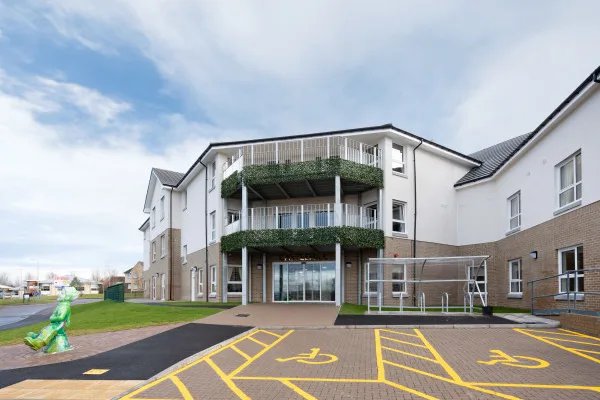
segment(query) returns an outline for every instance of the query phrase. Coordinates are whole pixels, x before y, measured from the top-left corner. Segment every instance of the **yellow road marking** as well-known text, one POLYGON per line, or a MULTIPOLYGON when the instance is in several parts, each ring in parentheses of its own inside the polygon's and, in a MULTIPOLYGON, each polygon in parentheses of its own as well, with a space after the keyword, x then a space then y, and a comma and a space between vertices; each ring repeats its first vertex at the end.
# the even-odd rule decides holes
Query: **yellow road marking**
POLYGON ((289 381, 290 380, 281 380, 282 383, 286 386, 293 390, 294 392, 298 394, 303 398, 307 400, 316 400, 318 399, 303 390, 289 381))
POLYGON ((581 344, 593 346, 600 346, 600 343, 592 343, 579 341, 567 339, 550 337, 542 336, 537 336, 540 338, 564 342, 576 343, 581 344))
POLYGON ((561 328, 558 329, 565 332, 568 332, 575 335, 584 337, 600 341, 600 338, 593 336, 588 335, 574 331, 569 330, 561 328))
MULTIPOLYGON (((227 345, 220 348, 170 373, 139 388, 123 397, 122 399, 125 400, 133 399, 133 395, 134 396, 159 384, 170 378, 170 376, 176 375, 189 369, 205 361, 210 357, 214 356, 228 349, 233 345, 235 345, 245 340, 249 336, 255 332, 252 332, 237 339, 227 345)), ((292 332, 293 331, 289 331, 286 335, 292 332)), ((276 344, 274 341, 272 345, 276 344)))
POLYGON ((377 377, 378 380, 381 381, 385 380, 385 372, 383 360, 381 340, 380 329, 374 329, 375 340, 376 360, 378 376, 377 377))
POLYGON ((219 376, 221 379, 240 399, 244 400, 251 399, 236 385, 230 378, 230 376, 226 375, 209 357, 206 362, 219 376))
POLYGON ((91 369, 83 373, 85 375, 101 375, 109 371, 109 369, 91 369))
POLYGON ((387 332, 395 334, 407 336, 417 338, 419 337, 417 335, 403 332, 393 331, 395 330, 384 329, 380 329, 380 331, 385 332, 387 332))
POLYGON ((549 367, 550 363, 542 359, 531 357, 514 355, 516 356, 511 356, 501 350, 493 349, 489 352, 493 354, 490 356, 491 360, 487 361, 477 361, 477 363, 487 365, 494 365, 498 364, 513 367, 535 369, 539 369, 549 367), (535 365, 523 364, 520 360, 532 361, 532 362, 536 363, 535 365))
POLYGON ((426 357, 411 353, 391 348, 384 346, 382 346, 382 349, 387 350, 398 353, 414 357, 428 361, 436 363, 438 363, 437 360, 426 357))
POLYGON ((247 354, 238 348, 237 346, 234 345, 230 346, 232 350, 233 350, 239 354, 247 360, 249 360, 251 357, 247 354))
POLYGON ((265 347, 255 355, 251 357, 251 358, 241 365, 235 370, 229 374, 229 377, 234 377, 246 368, 270 349, 277 345, 277 344, 283 340, 292 333, 294 332, 294 330, 290 330, 277 339, 269 345, 265 347))
POLYGON ((385 339, 398 343, 405 344, 417 347, 423 348, 427 348, 426 346, 419 344, 417 344, 400 340, 383 336, 379 336, 383 339, 385 339))
POLYGON ((479 387, 464 381, 456 381, 448 378, 424 371, 403 365, 391 362, 386 360, 384 363, 403 369, 419 374, 463 387, 467 388, 484 393, 510 400, 522 400, 516 397, 499 392, 497 392, 479 387))
POLYGON ((567 348, 569 349, 583 352, 587 353, 598 354, 600 355, 600 351, 596 351, 584 349, 571 348, 567 348))
POLYGON ((404 386, 397 383, 386 380, 382 383, 384 383, 397 389, 399 389, 426 399, 429 400, 438 400, 438 398, 429 395, 411 388, 409 387, 404 386))
POLYGON ((268 334, 273 336, 277 338, 281 337, 281 335, 277 334, 274 333, 266 330, 258 330, 255 332, 260 332, 268 334))
POLYGON ((547 339, 542 338, 538 336, 525 331, 519 328, 514 328, 515 331, 531 337, 535 339, 546 343, 550 345, 554 346, 571 353, 577 355, 581 357, 600 364, 600 359, 595 358, 577 350, 564 346, 547 339))
POLYGON ((574 337, 572 336, 580 337, 581 335, 582 334, 570 333, 565 333, 547 330, 535 329, 525 329, 523 328, 524 331, 532 332, 533 333, 548 334, 565 336, 574 337))
POLYGON ((419 336, 422 341, 437 361, 444 369, 448 374, 450 376, 457 382, 462 382, 462 379, 457 373, 444 359, 437 351, 429 342, 421 332, 417 329, 414 329, 415 333, 419 336))
POLYGON ((328 382, 351 383, 380 383, 381 381, 374 379, 347 378, 315 378, 293 377, 280 377, 258 376, 237 376, 230 378, 236 380, 255 380, 278 381, 284 380, 293 381, 322 382, 328 382))
POLYGON ((175 375, 174 375, 170 377, 170 379, 175 385, 182 395, 184 400, 193 400, 193 397, 183 382, 175 375))
POLYGON ((551 389, 578 390, 588 390, 593 391, 600 392, 600 386, 591 386, 569 385, 560 385, 544 384, 522 383, 510 383, 488 382, 465 382, 471 385, 478 386, 505 387, 523 387, 528 388, 551 389))
POLYGON ((265 343, 251 336, 249 336, 246 338, 264 347, 265 347, 269 346, 265 343))

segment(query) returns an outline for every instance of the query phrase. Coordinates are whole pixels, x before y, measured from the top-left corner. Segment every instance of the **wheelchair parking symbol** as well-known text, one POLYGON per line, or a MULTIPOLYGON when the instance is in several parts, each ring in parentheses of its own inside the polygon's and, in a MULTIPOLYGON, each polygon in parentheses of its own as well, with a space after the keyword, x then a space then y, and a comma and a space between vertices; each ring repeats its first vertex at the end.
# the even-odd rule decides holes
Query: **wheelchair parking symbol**
POLYGON ((311 348, 311 353, 300 353, 296 356, 287 358, 277 358, 276 361, 281 362, 295 361, 299 363, 315 365, 328 364, 337 361, 338 357, 332 354, 324 353, 320 353, 320 348, 311 348))
POLYGON ((486 365, 493 365, 497 364, 514 367, 521 368, 535 369, 539 369, 549 367, 550 363, 542 359, 531 357, 514 355, 516 356, 511 356, 507 354, 500 350, 490 350, 491 356, 490 355, 491 360, 487 361, 477 361, 478 363, 486 365))

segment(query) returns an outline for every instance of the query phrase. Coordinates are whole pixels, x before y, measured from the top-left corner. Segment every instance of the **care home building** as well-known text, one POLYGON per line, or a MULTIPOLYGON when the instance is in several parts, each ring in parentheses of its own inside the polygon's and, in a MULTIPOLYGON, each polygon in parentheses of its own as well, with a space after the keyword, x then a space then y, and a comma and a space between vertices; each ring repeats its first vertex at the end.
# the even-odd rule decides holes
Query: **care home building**
MULTIPOLYGON (((572 300, 582 309, 600 310, 600 297, 581 294, 563 296, 559 293, 600 291, 600 271, 588 270, 600 265, 600 180, 597 175, 600 171, 600 67, 579 85, 534 131, 467 155, 390 125, 326 132, 210 144, 186 173, 152 169, 143 210, 150 216, 139 229, 144 233, 144 284, 147 298, 170 300, 265 302, 298 302, 363 303, 369 294, 365 264, 370 257, 431 257, 485 255, 490 256, 475 279, 479 280, 489 304, 529 308, 531 296, 527 281, 555 275, 544 284, 557 294, 540 300, 547 307, 560 308, 560 301, 572 300), (570 271, 579 271, 578 275, 557 275, 570 271)), ((391 300, 403 296, 414 302, 414 285, 397 283, 384 295, 391 300)), ((396 265, 386 272, 393 280, 410 280, 413 272, 404 265, 396 265)))

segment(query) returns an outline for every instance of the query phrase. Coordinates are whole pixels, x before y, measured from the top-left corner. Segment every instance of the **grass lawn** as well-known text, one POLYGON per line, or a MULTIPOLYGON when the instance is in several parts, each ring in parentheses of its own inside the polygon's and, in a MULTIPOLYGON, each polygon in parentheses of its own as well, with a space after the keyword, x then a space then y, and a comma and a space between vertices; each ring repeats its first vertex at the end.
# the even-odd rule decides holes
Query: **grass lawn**
MULTIPOLYGON (((115 331, 154 325, 159 325, 196 320, 219 312, 219 308, 176 307, 161 307, 143 304, 127 303, 119 303, 107 301, 76 305, 72 306, 71 326, 68 330, 68 335, 78 335, 99 332, 115 331)), ((0 345, 20 343, 27 332, 36 331, 47 325, 48 321, 24 327, 0 331, 0 345)))
MULTIPOLYGON (((347 303, 344 303, 340 309, 339 314, 342 315, 363 315, 367 310, 367 305, 359 305, 347 303)), ((531 310, 525 309, 497 306, 493 306, 493 313, 529 313, 531 310)), ((382 311, 398 311, 398 307, 382 307, 382 311)), ((462 312, 464 307, 455 307, 449 306, 450 311, 455 311, 462 312)), ((434 312, 442 312, 441 308, 431 308, 427 311, 434 312)), ((406 312, 419 312, 419 309, 405 309, 406 312)), ((476 306, 474 308, 474 312, 481 313, 481 308, 476 306)), ((377 311, 378 307, 371 306, 371 311, 377 311)))

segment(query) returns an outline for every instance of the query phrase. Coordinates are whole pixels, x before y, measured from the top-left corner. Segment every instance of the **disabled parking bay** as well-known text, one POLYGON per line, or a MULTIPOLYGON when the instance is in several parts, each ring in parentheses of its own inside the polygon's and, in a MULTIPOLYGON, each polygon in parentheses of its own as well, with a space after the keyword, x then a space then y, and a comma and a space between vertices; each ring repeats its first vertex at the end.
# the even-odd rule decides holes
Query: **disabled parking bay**
POLYGON ((340 399, 344 398, 401 399, 600 399, 600 338, 561 329, 484 328, 378 329, 367 328, 359 329, 330 328, 326 329, 257 329, 234 341, 124 395, 124 399, 190 399, 194 398, 227 399, 340 399))

